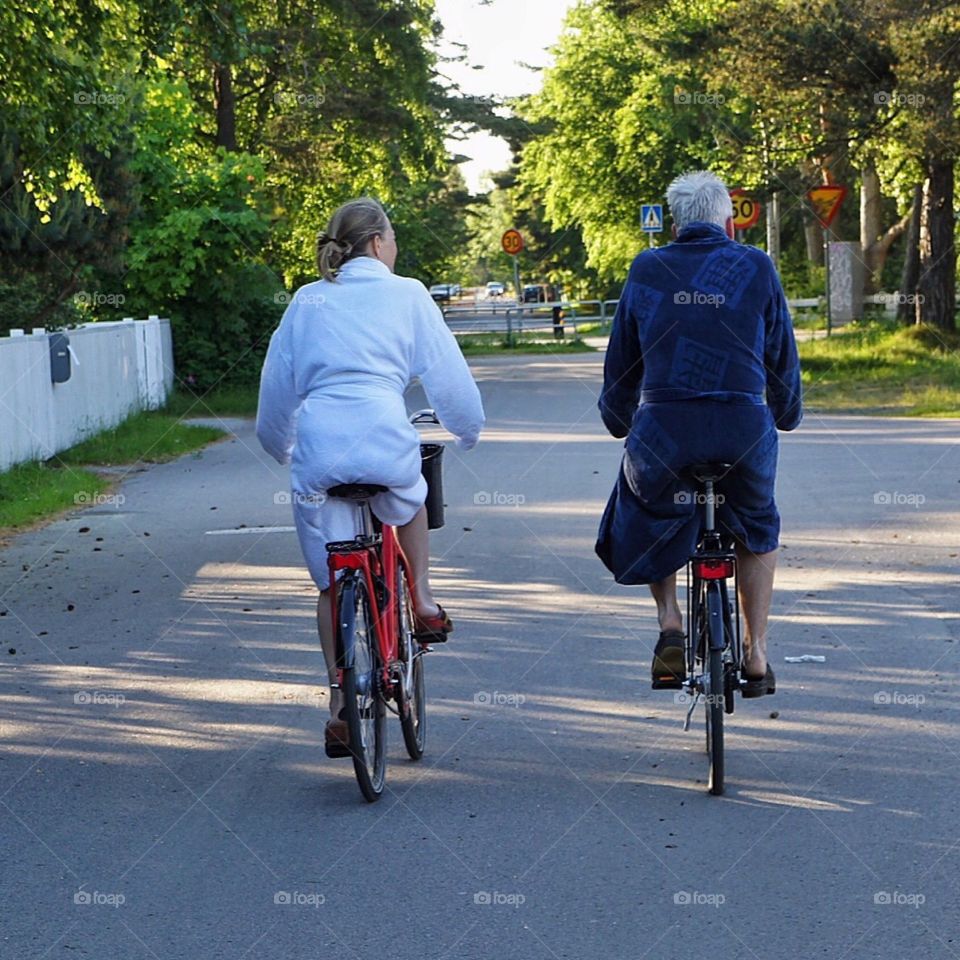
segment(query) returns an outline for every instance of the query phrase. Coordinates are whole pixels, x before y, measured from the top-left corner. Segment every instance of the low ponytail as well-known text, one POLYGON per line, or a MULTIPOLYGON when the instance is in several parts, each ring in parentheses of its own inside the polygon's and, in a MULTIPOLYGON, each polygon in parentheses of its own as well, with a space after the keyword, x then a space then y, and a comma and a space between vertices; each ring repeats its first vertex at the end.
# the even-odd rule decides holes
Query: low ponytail
POLYGON ((365 197, 347 202, 336 210, 324 231, 319 234, 317 241, 317 264, 320 275, 325 280, 333 282, 344 263, 364 253, 370 241, 376 236, 384 236, 388 227, 388 219, 382 206, 374 199, 365 197))

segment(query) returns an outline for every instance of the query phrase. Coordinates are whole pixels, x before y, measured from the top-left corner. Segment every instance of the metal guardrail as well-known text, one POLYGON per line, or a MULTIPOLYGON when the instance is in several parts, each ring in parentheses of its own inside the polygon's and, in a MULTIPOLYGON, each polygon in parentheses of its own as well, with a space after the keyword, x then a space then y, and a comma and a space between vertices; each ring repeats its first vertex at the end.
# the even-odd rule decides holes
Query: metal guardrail
MULTIPOLYGON (((509 342, 526 331, 554 330, 552 311, 558 306, 564 311, 564 328, 571 328, 576 336, 578 324, 593 323, 605 324, 613 319, 619 300, 569 300, 540 303, 520 303, 512 299, 478 301, 472 304, 449 305, 442 310, 448 324, 455 333, 505 333, 509 342)), ((898 293, 879 293, 863 297, 864 306, 882 306, 887 313, 895 312, 898 302, 898 293)), ((788 298, 787 303, 792 312, 824 309, 825 296, 805 298, 788 298)))

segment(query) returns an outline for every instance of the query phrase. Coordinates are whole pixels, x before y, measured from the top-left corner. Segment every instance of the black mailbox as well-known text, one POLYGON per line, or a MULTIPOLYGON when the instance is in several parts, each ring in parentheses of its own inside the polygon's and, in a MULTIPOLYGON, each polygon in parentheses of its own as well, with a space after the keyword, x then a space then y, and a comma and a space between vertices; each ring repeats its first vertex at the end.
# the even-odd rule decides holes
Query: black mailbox
POLYGON ((71 359, 69 347, 69 339, 65 334, 59 333, 49 334, 49 340, 51 371, 51 379, 53 383, 63 383, 69 380, 71 375, 71 359))

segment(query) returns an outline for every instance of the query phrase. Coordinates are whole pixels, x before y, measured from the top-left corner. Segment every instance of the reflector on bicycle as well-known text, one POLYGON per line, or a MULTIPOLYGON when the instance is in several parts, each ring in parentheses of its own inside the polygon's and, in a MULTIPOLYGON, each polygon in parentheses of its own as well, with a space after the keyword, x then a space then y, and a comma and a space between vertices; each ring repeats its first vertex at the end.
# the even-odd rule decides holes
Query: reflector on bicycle
POLYGON ((706 580, 715 580, 731 578, 734 574, 734 561, 729 558, 694 558, 692 562, 693 570, 696 577, 706 580))

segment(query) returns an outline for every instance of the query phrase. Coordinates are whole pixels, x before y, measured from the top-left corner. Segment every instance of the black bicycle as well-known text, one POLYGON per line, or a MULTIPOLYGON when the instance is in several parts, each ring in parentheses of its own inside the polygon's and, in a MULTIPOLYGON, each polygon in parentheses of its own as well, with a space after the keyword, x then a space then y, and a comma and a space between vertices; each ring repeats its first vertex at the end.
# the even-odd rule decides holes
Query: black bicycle
POLYGON ((691 700, 683 729, 688 730, 699 701, 705 704, 706 748, 709 759, 708 789, 712 795, 721 795, 724 791, 724 714, 734 713, 735 693, 741 690, 743 682, 741 677, 742 649, 738 592, 736 588, 737 560, 732 537, 722 535, 716 528, 716 507, 719 499, 714 486, 732 470, 732 465, 724 463, 706 463, 693 466, 689 472, 698 484, 697 503, 703 507, 704 517, 703 531, 697 547, 687 566, 687 600, 686 677, 682 686, 691 700))

